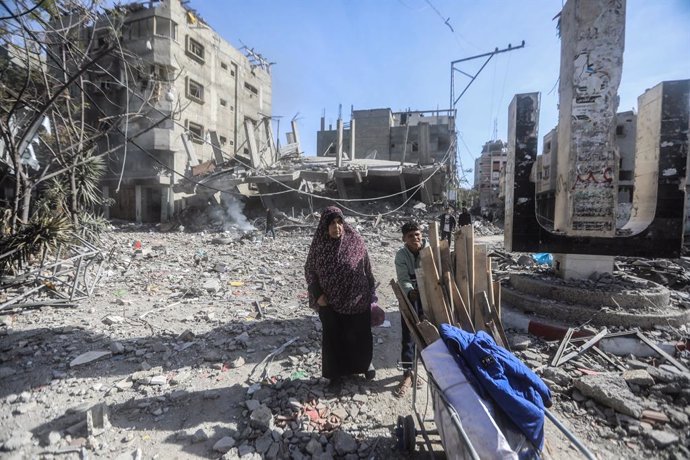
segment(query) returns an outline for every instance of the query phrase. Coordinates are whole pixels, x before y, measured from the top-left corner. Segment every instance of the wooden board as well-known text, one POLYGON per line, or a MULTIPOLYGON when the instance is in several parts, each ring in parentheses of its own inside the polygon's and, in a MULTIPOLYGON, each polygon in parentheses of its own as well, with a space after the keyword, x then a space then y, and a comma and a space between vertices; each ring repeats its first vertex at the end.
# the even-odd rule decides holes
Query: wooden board
POLYGON ((469 314, 471 304, 469 294, 469 285, 468 262, 466 246, 466 237, 469 226, 462 226, 457 234, 455 241, 455 281, 460 293, 463 302, 469 314))
POLYGON ((390 284, 398 300, 400 312, 401 312, 403 320, 406 324, 410 332, 412 338, 416 345, 422 350, 426 344, 417 326, 418 320, 417 322, 413 316, 413 309, 410 308, 409 300, 407 299, 399 285, 395 280, 391 280, 390 284))
POLYGON ((426 318, 433 323, 434 319, 433 311, 431 309, 431 300, 427 291, 427 287, 425 281, 425 274, 424 270, 422 267, 415 269, 415 272, 417 281, 417 285, 420 297, 420 301, 422 306, 422 310, 426 318))
MULTIPOLYGON (((424 271, 424 281, 427 297, 430 303, 430 309, 433 313, 433 319, 432 324, 438 327, 442 323, 452 323, 447 312, 448 310, 447 303, 445 299, 434 259, 430 247, 426 247, 420 251, 421 265, 424 271)), ((421 282, 418 278, 418 284, 421 282)))
POLYGON ((417 325, 420 333, 426 345, 429 345, 439 339, 440 339, 440 335, 437 328, 427 320, 424 320, 417 325))
MULTIPOLYGON (((465 239, 465 244, 467 256, 468 278, 468 296, 469 302, 467 305, 469 311, 474 319, 474 310, 475 287, 474 274, 474 230, 472 225, 468 225, 466 238, 465 239)), ((477 329, 475 324, 475 330, 477 329)))
POLYGON ((504 333, 502 335, 492 317, 492 309, 485 291, 483 291, 477 295, 477 307, 476 311, 479 311, 482 319, 485 331, 491 334, 497 344, 502 347, 508 349, 508 343, 504 333))
POLYGON ((476 244, 474 247, 473 268, 474 276, 474 283, 473 287, 474 291, 473 318, 475 330, 486 330, 484 313, 477 302, 481 300, 481 297, 485 296, 488 289, 488 281, 486 276, 487 248, 486 244, 476 244))
POLYGON ((456 320, 462 329, 469 332, 475 332, 475 330, 470 316, 466 306, 463 301, 458 288, 452 278, 449 281, 450 289, 452 296, 454 309, 454 313, 456 316, 456 320))
POLYGON ((500 281, 494 281, 492 282, 494 297, 494 306, 496 311, 499 318, 501 317, 501 286, 500 281))
POLYGON ((450 245, 447 240, 444 239, 439 242, 439 249, 441 260, 441 272, 443 275, 443 279, 445 279, 445 275, 451 272, 451 262, 450 245))
POLYGON ((432 252, 437 273, 442 273, 441 263, 440 248, 440 242, 441 240, 439 232, 439 222, 435 220, 429 223, 429 241, 432 252))

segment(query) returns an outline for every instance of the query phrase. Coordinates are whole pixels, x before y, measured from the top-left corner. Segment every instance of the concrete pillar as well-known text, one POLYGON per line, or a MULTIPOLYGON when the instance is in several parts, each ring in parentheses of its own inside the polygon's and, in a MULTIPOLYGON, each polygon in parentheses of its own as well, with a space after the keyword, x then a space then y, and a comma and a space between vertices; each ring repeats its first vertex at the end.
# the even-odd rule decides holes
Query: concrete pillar
POLYGON ((337 121, 337 130, 336 161, 336 165, 339 169, 342 165, 343 147, 343 121, 339 118, 337 121))
POLYGON ((135 218, 137 223, 142 223, 142 213, 143 209, 142 196, 142 185, 135 185, 135 218))
POLYGON ((256 168, 260 166, 260 160, 259 153, 257 147, 255 133, 255 128, 253 122, 249 119, 245 119, 245 128, 247 143, 249 149, 251 164, 252 168, 256 168))
POLYGON ((356 156, 355 155, 355 119, 351 119, 350 130, 350 158, 351 160, 355 160, 356 156))
MULTIPOLYGON (((293 140, 292 142, 296 143, 298 146, 298 151, 299 149, 300 140, 297 123, 295 120, 291 120, 291 125, 293 140)), ((323 130, 323 125, 322 127, 322 132, 323 130)))
POLYGON ((539 111, 540 97, 539 93, 516 94, 509 106, 508 135, 507 145, 508 151, 508 159, 506 164, 505 185, 505 197, 504 245, 507 251, 518 250, 525 240, 535 240, 530 228, 528 217, 533 215, 535 206, 535 183, 530 180, 530 173, 534 160, 537 156, 539 111))
POLYGON ((263 121, 266 138, 269 148, 269 154, 270 158, 268 162, 269 166, 273 164, 277 161, 278 156, 278 152, 276 150, 272 129, 271 122, 271 118, 265 117, 263 121))
POLYGON ((108 203, 109 199, 110 199, 109 192, 109 186, 105 185, 102 188, 102 193, 103 199, 106 204, 103 207, 102 212, 103 210, 103 215, 105 219, 110 219, 110 207, 108 203))
POLYGON ((575 236, 613 237, 615 233, 617 200, 618 156, 615 140, 616 114, 618 103, 617 91, 621 79, 625 26, 625 0, 568 0, 561 13, 561 66, 560 70, 557 181, 554 227, 556 231, 575 236))
POLYGON ((161 186, 161 222, 169 222, 172 217, 174 213, 174 194, 172 186, 161 186))
POLYGON ((430 156, 429 145, 429 124, 425 122, 420 122, 418 125, 418 137, 419 159, 419 163, 423 165, 427 165, 433 163, 430 156))

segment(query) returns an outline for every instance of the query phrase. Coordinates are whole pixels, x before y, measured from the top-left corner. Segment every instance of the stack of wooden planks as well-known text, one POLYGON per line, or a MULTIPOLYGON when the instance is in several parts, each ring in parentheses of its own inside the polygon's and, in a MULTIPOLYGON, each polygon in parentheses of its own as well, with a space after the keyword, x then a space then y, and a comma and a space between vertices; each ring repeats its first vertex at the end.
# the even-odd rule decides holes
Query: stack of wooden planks
POLYGON ((454 250, 452 251, 447 240, 440 239, 439 226, 437 220, 429 224, 429 244, 420 251, 420 268, 415 271, 424 317, 421 319, 396 281, 392 279, 391 284, 398 300, 403 319, 407 324, 417 345, 423 348, 439 337, 437 329, 442 323, 451 324, 471 332, 482 330, 490 334, 498 344, 508 349, 508 343, 500 319, 500 283, 493 280, 490 260, 487 256, 487 244, 475 244, 473 225, 461 226, 454 235, 454 250))

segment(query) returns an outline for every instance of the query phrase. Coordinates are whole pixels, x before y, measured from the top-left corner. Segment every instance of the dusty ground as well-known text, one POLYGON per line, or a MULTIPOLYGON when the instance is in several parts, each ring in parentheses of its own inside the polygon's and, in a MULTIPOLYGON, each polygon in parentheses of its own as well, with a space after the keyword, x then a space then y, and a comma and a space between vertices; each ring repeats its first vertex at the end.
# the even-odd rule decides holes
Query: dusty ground
MULTIPOLYGON (((399 312, 388 282, 394 277, 393 257, 400 244, 396 222, 373 227, 373 221, 361 221, 358 227, 367 240, 375 275, 380 282, 379 297, 391 326, 374 329, 376 379, 371 382, 353 377, 338 395, 329 393, 320 377, 320 326, 317 316, 306 307, 303 267, 313 227, 278 232, 277 240, 263 240, 259 232, 249 234, 159 233, 155 228, 126 226, 109 233, 104 240, 110 253, 104 278, 92 297, 69 309, 47 308, 28 310, 0 317, 4 324, 0 330, 0 428, 1 458, 220 458, 226 450, 225 458, 258 458, 257 450, 270 459, 281 455, 300 458, 409 458, 396 450, 394 432, 397 416, 411 413, 411 396, 398 400, 391 393, 399 380, 399 312), (87 423, 86 410, 100 404, 107 406, 109 424, 100 430, 98 420, 87 423), (110 354, 87 364, 70 367, 73 358, 98 349, 110 354), (261 427, 271 418, 275 429, 263 435, 261 427), (140 240, 144 253, 136 257, 131 247, 140 240), (250 415, 262 403, 269 413, 250 415), (285 349, 271 357, 270 353, 289 342, 285 349)), ((586 413, 569 410, 561 413, 557 396, 555 411, 569 428, 573 429, 601 458, 663 457, 667 454, 646 451, 640 442, 600 436, 586 413)), ((575 458, 575 452, 564 439, 549 435, 549 452, 555 458, 575 458)), ((434 410, 426 404, 423 387, 419 410, 432 420, 434 410)), ((442 458, 441 445, 436 445, 437 457, 442 458)))

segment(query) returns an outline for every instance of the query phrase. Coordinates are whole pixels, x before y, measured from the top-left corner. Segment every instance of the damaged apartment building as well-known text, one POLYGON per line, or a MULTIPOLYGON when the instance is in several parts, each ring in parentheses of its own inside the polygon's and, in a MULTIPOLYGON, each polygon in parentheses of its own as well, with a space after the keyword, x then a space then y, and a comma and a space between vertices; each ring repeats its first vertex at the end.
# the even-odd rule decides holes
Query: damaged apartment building
POLYGON ((325 117, 321 118, 321 128, 317 135, 317 157, 314 161, 324 164, 335 163, 333 175, 340 198, 381 196, 391 193, 400 193, 401 199, 413 198, 428 204, 445 200, 449 191, 454 189, 457 183, 456 168, 455 122, 454 110, 392 112, 388 107, 378 109, 351 110, 351 121, 346 125, 339 115, 335 128, 331 125, 326 130, 325 117))
MULTIPOLYGON (((91 114, 100 123, 119 123, 119 129, 99 146, 103 150, 119 145, 123 146, 111 155, 102 188, 103 195, 113 199, 113 204, 103 211, 106 217, 149 222, 167 222, 174 213, 199 200, 206 200, 216 192, 207 188, 207 193, 190 193, 187 181, 224 165, 252 168, 273 160, 263 161, 263 155, 273 155, 274 151, 264 146, 272 143, 270 125, 271 103, 271 85, 270 64, 259 54, 251 50, 240 51, 222 38, 180 0, 160 0, 115 7, 94 25, 96 41, 104 43, 117 20, 122 21, 120 43, 88 74, 90 98, 99 109, 91 114)), ((71 21, 70 16, 63 16, 60 21, 71 21)))

